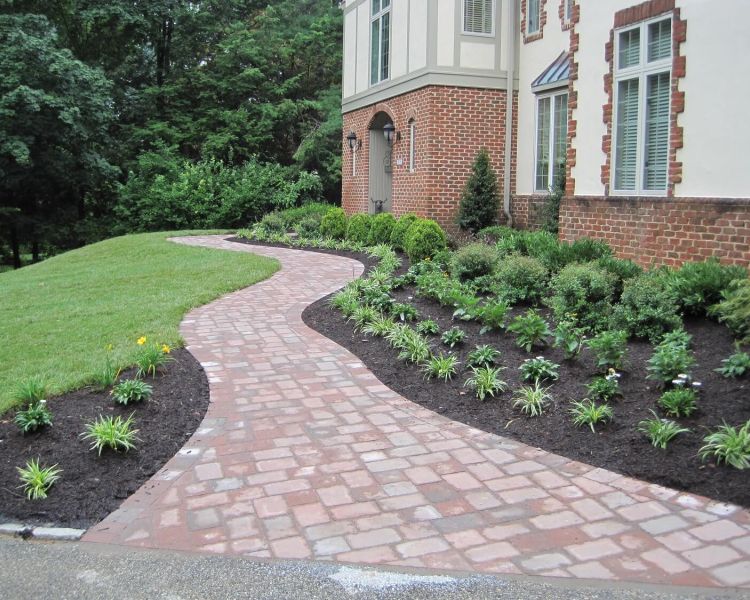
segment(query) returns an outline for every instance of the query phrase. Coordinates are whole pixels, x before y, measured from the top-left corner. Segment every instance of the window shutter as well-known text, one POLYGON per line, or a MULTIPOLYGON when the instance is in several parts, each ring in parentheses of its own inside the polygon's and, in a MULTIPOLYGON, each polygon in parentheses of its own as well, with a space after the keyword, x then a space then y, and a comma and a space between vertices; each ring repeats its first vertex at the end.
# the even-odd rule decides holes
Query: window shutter
POLYGON ((649 38, 648 45, 648 61, 653 62, 658 60, 667 59, 671 56, 672 47, 671 20, 663 20, 649 25, 649 29, 648 34, 649 38))
POLYGON ((630 79, 619 83, 618 89, 616 147, 615 174, 615 190, 634 191, 636 187, 637 161, 638 126, 639 79, 630 79))
POLYGON ((471 33, 491 34, 493 30, 493 0, 464 0, 464 32, 471 33))
POLYGON ((648 190, 664 190, 667 186, 667 175, 669 144, 670 107, 670 74, 667 72, 649 76, 647 84, 646 136, 645 149, 644 188, 648 190))
POLYGON ((619 52, 618 63, 621 70, 629 67, 636 66, 640 63, 640 29, 634 29, 620 33, 619 46, 619 52))
POLYGON ((548 97, 539 99, 538 104, 537 145, 537 158, 535 184, 535 190, 540 191, 547 190, 549 185, 549 161, 551 109, 551 98, 548 97))

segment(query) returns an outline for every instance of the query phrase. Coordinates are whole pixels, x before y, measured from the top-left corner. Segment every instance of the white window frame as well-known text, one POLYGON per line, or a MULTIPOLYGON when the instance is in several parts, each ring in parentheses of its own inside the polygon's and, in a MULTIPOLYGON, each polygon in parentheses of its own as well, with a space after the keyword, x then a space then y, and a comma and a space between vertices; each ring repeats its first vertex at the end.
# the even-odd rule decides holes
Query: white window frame
POLYGON ((539 34, 542 30, 541 16, 542 10, 542 0, 537 0, 537 29, 533 31, 530 30, 530 17, 532 13, 530 6, 530 2, 531 1, 527 0, 526 9, 526 36, 530 36, 539 34))
MULTIPOLYGON (((369 10, 371 15, 370 26, 370 36, 372 36, 372 24, 377 21, 379 22, 380 37, 378 51, 377 78, 373 78, 372 68, 373 62, 372 49, 372 39, 370 39, 370 53, 369 58, 370 80, 370 86, 376 86, 390 79, 392 62, 391 57, 392 46, 391 41, 391 33, 393 29, 393 24, 391 11, 391 7, 394 0, 390 0, 387 7, 383 8, 381 3, 381 10, 375 14, 372 14, 372 8, 375 0, 369 0, 369 10), (389 16, 388 39, 388 71, 386 76, 381 78, 382 69, 383 49, 384 38, 382 34, 382 19, 387 13, 389 16)), ((382 2, 382 0, 377 1, 382 2)))
MULTIPOLYGON (((675 25, 671 14, 666 16, 662 15, 614 30, 615 41, 613 59, 613 104, 610 167, 610 182, 612 194, 622 196, 644 196, 663 197, 667 196, 669 187, 669 160, 667 164, 667 175, 665 188, 661 190, 649 190, 644 188, 645 170, 647 102, 649 76, 665 73, 669 73, 670 81, 672 76, 673 48, 670 52, 670 57, 651 62, 648 61, 648 29, 651 24, 669 20, 672 33, 675 25), (620 82, 638 78, 639 82, 639 91, 636 158, 636 180, 635 190, 620 190, 615 187, 617 168, 617 131, 620 82), (638 65, 625 68, 619 67, 620 41, 620 34, 640 28, 640 59, 638 65)), ((671 137, 671 124, 666 138, 669 146, 671 137)), ((670 89, 669 110, 671 116, 672 96, 670 89)))
POLYGON ((416 122, 414 119, 410 119, 408 123, 409 129, 409 172, 413 174, 416 170, 416 122))
POLYGON ((554 160, 555 140, 556 123, 555 118, 555 98, 562 96, 566 96, 566 109, 565 113, 566 125, 566 150, 567 148, 568 108, 569 100, 569 92, 567 87, 559 88, 543 93, 535 94, 535 111, 533 181, 532 188, 535 194, 549 192, 551 187, 555 181, 555 164, 554 160), (544 189, 537 188, 538 164, 539 157, 538 146, 540 121, 539 120, 539 105, 540 101, 548 98, 550 101, 550 126, 549 145, 548 150, 550 159, 547 167, 548 171, 548 186, 544 189))
POLYGON ((466 7, 466 0, 461 0, 461 13, 462 35, 482 37, 495 37, 496 1, 497 0, 491 0, 491 29, 490 33, 468 31, 465 29, 466 23, 465 15, 466 7))

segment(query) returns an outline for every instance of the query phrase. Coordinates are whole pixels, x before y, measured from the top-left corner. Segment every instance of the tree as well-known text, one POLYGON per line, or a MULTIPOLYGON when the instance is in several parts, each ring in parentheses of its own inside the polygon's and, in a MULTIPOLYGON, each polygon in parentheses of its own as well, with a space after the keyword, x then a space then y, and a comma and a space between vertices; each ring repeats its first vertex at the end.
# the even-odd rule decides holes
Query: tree
POLYGON ((99 70, 93 69, 75 59, 69 50, 60 48, 55 30, 46 18, 36 15, 0 15, 0 214, 4 214, 15 267, 20 266, 20 244, 29 241, 37 258, 40 243, 54 231, 86 217, 86 195, 117 175, 117 170, 107 159, 104 150, 108 144, 108 128, 112 120, 111 84, 99 70))
POLYGON ((461 199, 458 220, 459 227, 475 233, 482 229, 496 223, 499 207, 499 196, 497 179, 490 162, 490 158, 486 149, 481 149, 472 165, 472 172, 466 184, 461 199))

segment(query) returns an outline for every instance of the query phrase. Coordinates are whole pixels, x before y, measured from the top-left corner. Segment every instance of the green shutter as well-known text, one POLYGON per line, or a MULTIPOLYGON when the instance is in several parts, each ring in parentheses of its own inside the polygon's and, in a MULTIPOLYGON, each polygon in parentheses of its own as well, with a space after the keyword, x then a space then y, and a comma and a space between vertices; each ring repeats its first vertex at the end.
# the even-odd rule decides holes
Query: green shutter
POLYGON ((620 33, 619 38, 618 64, 620 69, 636 66, 640 63, 640 29, 636 28, 620 33))
POLYGON ((670 113, 670 90, 671 84, 669 71, 649 76, 647 82, 646 129, 644 177, 644 190, 666 190, 667 184, 670 113))
POLYGON ((537 155, 535 181, 535 189, 538 191, 547 191, 549 184, 550 139, 551 103, 551 99, 547 97, 538 100, 537 125, 537 155))
POLYGON ((649 62, 665 59, 671 57, 672 47, 671 20, 665 20, 650 24, 648 30, 648 58, 649 62))
POLYGON ((561 166, 564 165, 566 159, 567 137, 567 108, 568 94, 561 94, 554 97, 555 106, 554 125, 554 136, 553 146, 554 150, 553 163, 553 179, 552 183, 555 184, 561 166))
POLYGON ((614 185, 616 190, 629 191, 636 191, 636 186, 639 107, 639 82, 637 78, 619 82, 618 90, 615 156, 615 178, 614 185))

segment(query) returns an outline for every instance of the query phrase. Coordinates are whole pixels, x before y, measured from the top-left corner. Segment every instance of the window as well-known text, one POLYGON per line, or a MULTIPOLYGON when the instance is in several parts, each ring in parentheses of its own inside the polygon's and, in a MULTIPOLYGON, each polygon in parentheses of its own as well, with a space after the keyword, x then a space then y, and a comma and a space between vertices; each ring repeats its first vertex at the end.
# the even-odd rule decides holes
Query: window
POLYGON ((540 32, 540 0, 527 0, 527 21, 526 34, 531 35, 540 32))
POLYGON ((415 172, 416 168, 416 123, 413 118, 409 122, 409 172, 415 172))
POLYGON ((494 0, 463 0, 463 30, 464 34, 471 34, 494 35, 494 0))
POLYGON ((646 22, 635 27, 617 32, 614 72, 615 107, 616 111, 615 123, 614 164, 613 187, 616 192, 644 194, 657 194, 667 191, 668 176, 672 45, 671 18, 646 22))
POLYGON ((391 0, 372 0, 371 50, 371 85, 374 85, 389 78, 390 54, 390 6, 391 0))
POLYGON ((564 19, 566 23, 570 23, 572 19, 573 9, 573 0, 565 0, 565 10, 564 19))
POLYGON ((549 190, 556 180, 565 164, 567 141, 567 123, 568 115, 567 111, 568 97, 568 92, 559 92, 537 97, 537 131, 535 171, 535 191, 541 192, 549 190))

